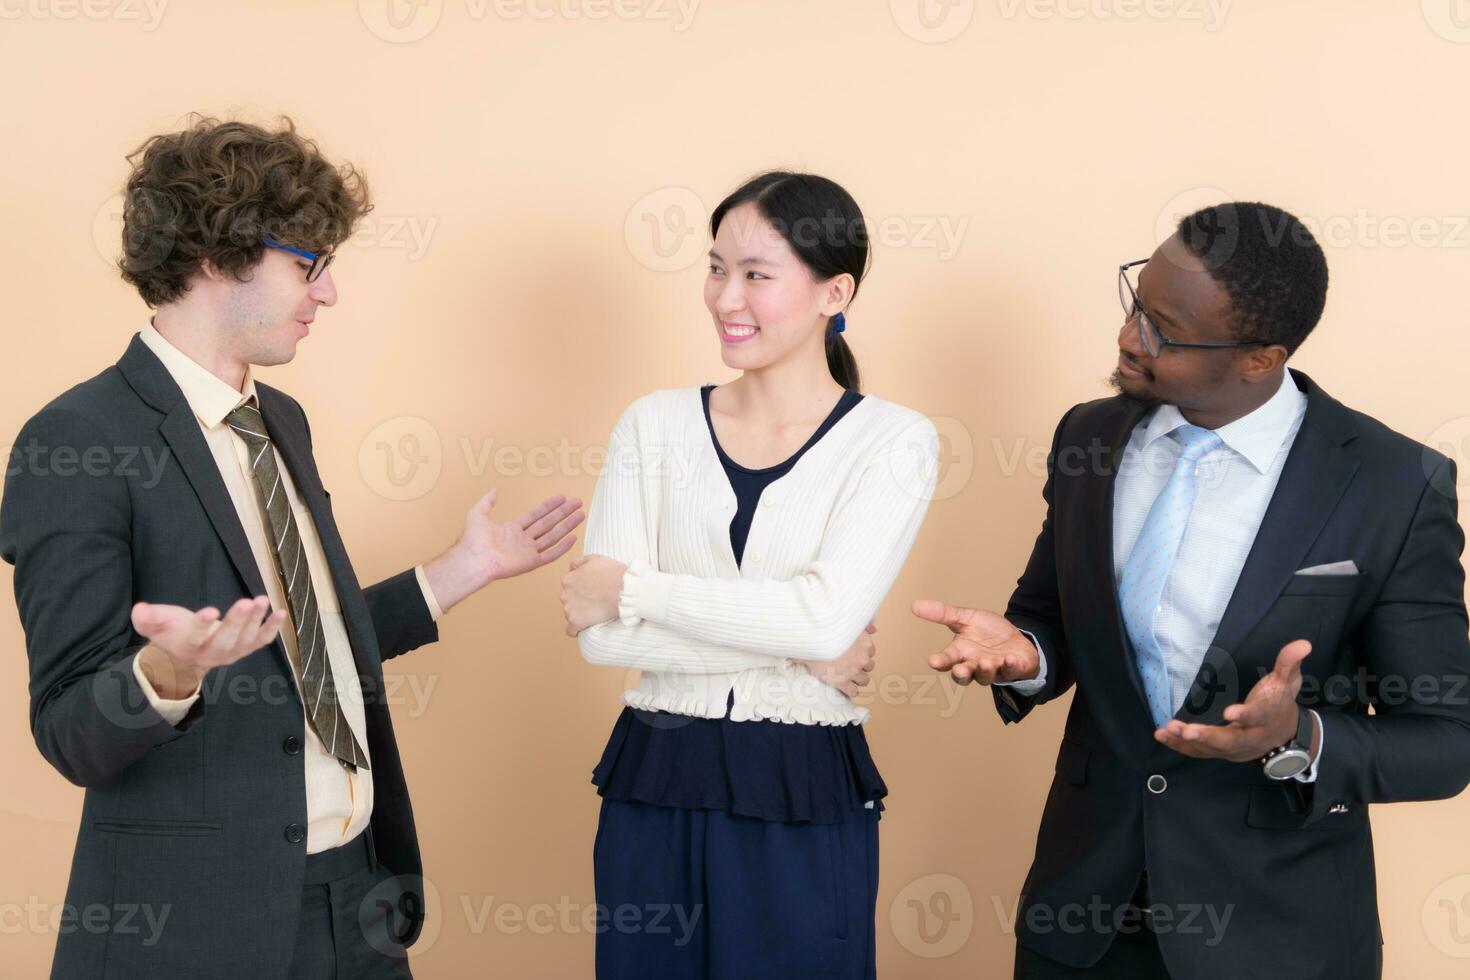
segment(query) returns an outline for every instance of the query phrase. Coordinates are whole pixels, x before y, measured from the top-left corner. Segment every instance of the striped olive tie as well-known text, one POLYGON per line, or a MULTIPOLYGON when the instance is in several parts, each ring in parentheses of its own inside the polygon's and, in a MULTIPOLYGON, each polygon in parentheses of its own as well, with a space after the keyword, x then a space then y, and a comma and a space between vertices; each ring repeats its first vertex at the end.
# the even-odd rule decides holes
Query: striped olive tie
POLYGON ((298 680, 297 686, 311 724, 322 744, 347 768, 368 767, 365 754, 356 741, 340 706, 328 660, 325 640, 313 586, 300 536, 280 475, 261 411, 250 402, 233 409, 225 419, 246 444, 257 491, 264 504, 274 543, 273 553, 296 632, 293 664, 298 680))

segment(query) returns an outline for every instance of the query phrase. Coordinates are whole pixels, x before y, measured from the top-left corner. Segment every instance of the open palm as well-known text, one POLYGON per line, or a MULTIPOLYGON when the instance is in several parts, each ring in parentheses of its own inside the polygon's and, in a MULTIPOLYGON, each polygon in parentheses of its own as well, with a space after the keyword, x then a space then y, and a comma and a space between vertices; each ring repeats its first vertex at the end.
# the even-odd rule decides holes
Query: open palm
POLYGON ((1004 617, 988 611, 952 606, 939 600, 921 599, 913 603, 912 612, 920 618, 946 626, 954 633, 954 638, 940 651, 929 656, 928 663, 932 669, 949 672, 956 683, 965 684, 975 681, 985 684, 1034 678, 1039 673, 1040 657, 1034 644, 1004 617))
POLYGON ((569 501, 561 495, 551 497, 515 518, 503 523, 490 519, 498 492, 492 489, 467 511, 461 544, 489 569, 492 579, 513 577, 535 569, 558 559, 572 547, 576 540, 569 533, 584 520, 586 514, 580 509, 580 501, 569 501))

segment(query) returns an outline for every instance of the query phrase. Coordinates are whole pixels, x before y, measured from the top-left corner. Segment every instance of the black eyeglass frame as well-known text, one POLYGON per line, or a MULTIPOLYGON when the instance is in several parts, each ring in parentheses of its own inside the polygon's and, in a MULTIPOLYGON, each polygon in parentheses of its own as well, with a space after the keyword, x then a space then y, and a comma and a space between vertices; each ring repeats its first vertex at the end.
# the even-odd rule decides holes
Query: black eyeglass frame
POLYGON ((1263 346, 1269 346, 1271 342, 1262 340, 1227 343, 1194 343, 1174 341, 1163 336, 1153 318, 1138 300, 1137 293, 1127 274, 1127 270, 1147 263, 1150 259, 1141 259, 1119 265, 1119 295, 1126 317, 1125 322, 1137 319, 1140 344, 1150 357, 1158 357, 1165 348, 1194 349, 1230 349, 1263 346))

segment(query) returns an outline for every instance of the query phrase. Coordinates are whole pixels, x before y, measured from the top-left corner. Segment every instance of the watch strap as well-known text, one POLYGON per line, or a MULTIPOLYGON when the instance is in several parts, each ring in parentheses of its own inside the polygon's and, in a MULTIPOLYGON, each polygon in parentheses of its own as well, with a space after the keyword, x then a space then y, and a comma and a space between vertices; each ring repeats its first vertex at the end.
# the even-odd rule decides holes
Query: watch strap
POLYGON ((1304 749, 1310 750, 1314 728, 1312 712, 1298 703, 1299 719, 1297 733, 1294 739, 1294 744, 1304 749))

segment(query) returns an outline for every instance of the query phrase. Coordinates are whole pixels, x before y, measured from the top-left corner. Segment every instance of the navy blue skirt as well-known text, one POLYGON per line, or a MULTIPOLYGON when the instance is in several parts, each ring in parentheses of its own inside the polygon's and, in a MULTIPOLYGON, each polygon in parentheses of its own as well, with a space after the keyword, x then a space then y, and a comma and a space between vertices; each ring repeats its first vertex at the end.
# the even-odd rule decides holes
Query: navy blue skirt
POLYGON ((740 721, 701 718, 624 707, 591 778, 603 799, 679 808, 713 810, 780 823, 838 824, 850 819, 855 809, 882 810, 887 790, 872 758, 862 725, 828 726, 784 723, 770 720, 740 721))
POLYGON ((874 980, 876 973, 875 913, 878 888, 878 813, 863 807, 849 812, 845 820, 831 825, 774 823, 712 810, 665 807, 603 799, 593 851, 597 909, 596 980, 788 980, 874 980))

